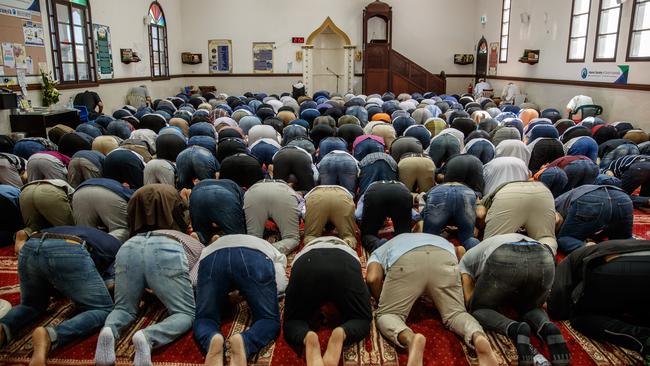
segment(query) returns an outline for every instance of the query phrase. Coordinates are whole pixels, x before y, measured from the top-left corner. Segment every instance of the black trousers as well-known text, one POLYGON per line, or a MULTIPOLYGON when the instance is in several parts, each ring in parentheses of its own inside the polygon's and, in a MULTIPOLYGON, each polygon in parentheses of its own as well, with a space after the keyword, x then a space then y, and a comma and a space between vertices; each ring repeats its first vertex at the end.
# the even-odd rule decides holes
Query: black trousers
POLYGON ((378 236, 379 231, 383 226, 386 219, 390 217, 393 223, 395 235, 411 232, 411 214, 413 206, 413 198, 408 188, 399 182, 378 182, 373 184, 366 190, 362 215, 362 219, 360 225, 362 244, 370 253, 383 244, 385 240, 379 239, 378 236))
POLYGON ((627 256, 617 258, 591 269, 586 276, 584 294, 577 304, 575 314, 570 320, 573 327, 587 336, 599 340, 610 342, 619 346, 640 352, 648 352, 643 346, 650 336, 650 292, 648 292, 648 283, 650 283, 650 256, 627 256))
POLYGON ((0 246, 9 245, 14 244, 13 234, 24 227, 24 225, 19 206, 14 205, 12 201, 0 195, 0 212, 3 212, 4 219, 0 221, 0 246))
POLYGON ((484 188, 483 163, 475 156, 467 154, 460 155, 457 155, 448 160, 448 161, 444 168, 444 182, 455 182, 464 184, 476 192, 483 192, 484 188))
POLYGON ((222 161, 219 176, 220 179, 229 179, 234 181, 241 187, 246 189, 250 187, 260 180, 264 179, 264 172, 260 164, 256 158, 246 154, 237 154, 228 157, 222 161))
POLYGON ((292 173, 296 178, 298 182, 293 188, 297 191, 310 191, 315 185, 311 159, 302 151, 295 149, 282 149, 275 154, 273 161, 273 179, 280 179, 289 182, 289 177, 292 173))
POLYGON ((369 292, 363 279, 360 263, 350 255, 339 249, 331 248, 322 248, 311 250, 303 255, 294 263, 285 298, 283 333, 288 344, 298 350, 303 346, 303 341, 310 328, 310 321, 324 303, 333 302, 340 314, 342 325, 346 335, 345 345, 356 343, 362 340, 369 334, 372 317, 369 292))

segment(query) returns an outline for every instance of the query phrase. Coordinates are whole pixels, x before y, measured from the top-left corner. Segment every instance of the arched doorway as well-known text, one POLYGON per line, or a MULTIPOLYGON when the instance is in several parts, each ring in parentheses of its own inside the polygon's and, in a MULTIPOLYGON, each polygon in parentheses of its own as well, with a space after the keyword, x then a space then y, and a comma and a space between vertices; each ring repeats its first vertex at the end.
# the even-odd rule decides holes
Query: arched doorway
POLYGON ((355 46, 352 46, 349 36, 335 25, 331 18, 327 17, 320 27, 310 34, 303 48, 305 52, 303 71, 303 80, 308 94, 312 94, 316 91, 323 90, 341 94, 352 92, 354 69, 353 59, 355 46))

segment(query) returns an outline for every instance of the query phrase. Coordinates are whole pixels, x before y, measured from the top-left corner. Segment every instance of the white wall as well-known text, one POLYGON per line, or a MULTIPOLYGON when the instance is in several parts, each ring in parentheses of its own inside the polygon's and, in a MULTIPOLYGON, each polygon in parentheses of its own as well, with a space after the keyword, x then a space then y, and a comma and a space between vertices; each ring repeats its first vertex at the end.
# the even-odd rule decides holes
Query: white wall
MULTIPOLYGON (((630 64, 629 83, 650 84, 650 62, 625 62, 633 1, 628 1, 623 4, 616 63, 593 62, 598 14, 599 0, 592 0, 585 63, 566 63, 567 54, 572 0, 512 0, 508 62, 498 64, 498 75, 504 77, 522 77, 581 81, 580 73, 583 68, 594 69, 608 69, 620 64, 630 64), (535 66, 517 62, 523 54, 524 49, 540 49, 540 61, 535 66), (520 14, 525 12, 531 15, 529 24, 522 24, 520 14)), ((604 117, 610 120, 629 120, 645 128, 650 128, 650 122, 645 119, 650 110, 647 104, 650 92, 551 84, 522 83, 518 82, 532 101, 537 102, 542 107, 564 108, 571 97, 580 94, 591 95, 596 104, 604 106, 604 117)), ((474 37, 476 42, 484 35, 488 42, 499 42, 500 35, 502 0, 476 0, 477 5, 474 16, 477 24, 474 37), (487 15, 487 24, 483 26, 477 23, 481 15, 487 15)), ((507 81, 501 80, 489 80, 498 94, 507 81)))
MULTIPOLYGON (((350 37, 352 44, 362 50, 362 16, 364 8, 371 0, 331 0, 325 3, 317 3, 288 0, 258 1, 246 3, 211 0, 193 0, 191 5, 181 9, 184 29, 183 51, 202 53, 204 62, 198 65, 183 65, 184 74, 208 74, 207 53, 208 39, 232 39, 234 73, 252 73, 252 42, 275 42, 276 48, 274 52, 274 73, 302 73, 302 62, 295 62, 295 52, 301 50, 300 45, 291 44, 291 37, 308 37, 328 16, 350 37)), ((393 48, 435 74, 443 70, 448 73, 468 73, 468 68, 453 64, 453 53, 471 53, 474 41, 461 30, 467 30, 471 34, 471 18, 467 16, 467 9, 473 8, 475 0, 436 1, 428 0, 387 0, 393 8, 393 48)), ((238 78, 244 89, 249 85, 247 80, 238 78)), ((357 62, 355 72, 362 72, 361 64, 357 62)))
MULTIPOLYGON (((151 0, 91 0, 91 14, 93 23, 110 26, 114 73, 114 78, 150 77, 150 67, 148 36, 148 29, 143 19, 147 16, 151 0), (121 62, 120 53, 120 48, 131 48, 138 53, 142 61, 137 63, 125 64, 121 62)), ((126 93, 129 87, 146 84, 154 96, 166 96, 177 93, 184 84, 184 80, 180 78, 162 81, 143 81, 128 83, 102 84, 97 87, 86 89, 98 92, 102 98, 106 107, 106 111, 111 111, 123 105, 126 93)), ((164 10, 168 25, 169 66, 171 75, 182 73, 180 54, 180 47, 182 40, 181 0, 158 0, 164 10)), ((41 0, 41 6, 43 17, 43 26, 46 33, 46 54, 48 65, 51 71, 52 64, 46 0, 41 0)), ((60 105, 67 104, 70 97, 85 89, 67 89, 61 91, 60 105)), ((41 91, 28 91, 28 98, 32 100, 33 105, 38 106, 42 105, 41 100, 42 95, 41 91)), ((39 78, 29 78, 28 83, 40 83, 39 78)))

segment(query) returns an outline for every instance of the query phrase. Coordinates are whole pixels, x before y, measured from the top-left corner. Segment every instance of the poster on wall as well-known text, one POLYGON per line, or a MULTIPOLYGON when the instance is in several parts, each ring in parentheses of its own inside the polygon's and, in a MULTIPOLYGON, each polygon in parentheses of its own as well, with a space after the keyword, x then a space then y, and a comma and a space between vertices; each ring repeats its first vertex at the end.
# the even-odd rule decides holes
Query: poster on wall
POLYGON ((14 57, 15 61, 15 68, 18 69, 26 69, 27 67, 27 54, 26 50, 25 45, 16 43, 16 44, 11 45, 13 46, 14 57))
POLYGON ((110 27, 98 24, 93 24, 94 34, 94 41, 96 53, 97 69, 98 77, 100 80, 113 79, 114 73, 110 34, 110 27))
POLYGON ((11 43, 2 43, 2 47, 3 63, 4 67, 11 68, 15 68, 15 59, 14 55, 13 46, 11 43))
POLYGON ((253 73, 273 73, 273 55, 274 43, 270 42, 253 42, 253 73))
POLYGON ((209 74, 224 73, 232 73, 232 40, 209 40, 208 43, 209 65, 209 74))
POLYGON ((493 42, 495 43, 490 43, 489 48, 488 76, 497 76, 498 57, 499 43, 497 42, 493 42))
POLYGON ((591 81, 607 83, 624 84, 628 84, 629 65, 623 65, 609 66, 605 65, 601 66, 599 65, 596 67, 585 67, 581 70, 580 79, 586 81, 591 81))
POLYGON ((0 14, 12 16, 27 19, 31 19, 31 16, 34 15, 40 16, 40 0, 0 0, 0 14))
POLYGON ((29 21, 23 22, 23 33, 24 37, 25 45, 28 46, 44 47, 44 36, 42 24, 29 21))

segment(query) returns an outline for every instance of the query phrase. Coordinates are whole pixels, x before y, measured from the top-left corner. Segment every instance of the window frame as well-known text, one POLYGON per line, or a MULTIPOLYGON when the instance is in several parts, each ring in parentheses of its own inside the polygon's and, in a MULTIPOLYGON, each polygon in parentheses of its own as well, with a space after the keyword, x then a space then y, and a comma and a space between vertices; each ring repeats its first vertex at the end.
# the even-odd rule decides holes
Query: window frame
POLYGON ((502 0, 501 20, 500 25, 499 51, 499 63, 507 63, 508 59, 510 42, 509 43, 510 26, 512 13, 511 8, 512 10, 512 0, 502 0), (508 21, 507 19, 508 27, 508 34, 506 35, 507 39, 507 45, 504 49, 502 40, 504 36, 503 32, 505 7, 505 1, 510 1, 508 12, 508 21), (505 59, 502 58, 503 52, 505 49, 505 59))
POLYGON ((572 6, 570 16, 570 25, 568 37, 567 53, 566 60, 567 63, 581 63, 585 62, 589 35, 589 26, 591 19, 591 14, 592 0, 588 0, 589 3, 587 13, 574 14, 576 0, 572 0, 572 6), (576 16, 581 16, 587 14, 587 31, 584 37, 572 37, 573 21, 576 16), (585 38, 585 45, 583 53, 582 58, 578 59, 570 59, 571 49, 571 40, 580 38, 585 38))
POLYGON ((147 9, 147 18, 149 21, 149 16, 152 6, 156 5, 160 10, 165 22, 164 27, 157 24, 147 23, 149 43, 150 67, 151 80, 170 80, 169 67, 168 37, 167 26, 167 22, 164 11, 161 4, 158 1, 154 0, 147 9), (164 68, 160 68, 160 75, 155 75, 153 40, 153 27, 157 28, 157 38, 159 50, 155 52, 158 54, 159 65, 161 65, 160 52, 160 28, 164 31, 163 41, 165 58, 164 61, 164 68))
POLYGON ((630 23, 630 30, 628 36, 628 41, 626 53, 626 61, 630 62, 639 61, 650 61, 650 56, 631 56, 631 50, 633 34, 637 32, 641 32, 650 30, 650 28, 641 29, 637 30, 634 30, 636 12, 637 10, 637 6, 642 3, 646 3, 650 6, 650 0, 634 0, 633 5, 631 18, 630 23))
POLYGON ((594 48, 593 62, 615 62, 618 54, 618 47, 620 38, 620 34, 621 22, 623 10, 622 3, 618 4, 619 11, 619 15, 616 33, 605 33, 601 34, 600 29, 602 13, 608 10, 615 9, 616 7, 613 7, 603 10, 602 6, 604 0, 599 0, 598 18, 597 23, 595 39, 594 48), (598 58, 598 40, 600 36, 605 35, 610 35, 615 34, 616 38, 614 53, 613 58, 598 58))
POLYGON ((53 63, 52 67, 55 78, 61 86, 94 86, 98 85, 97 81, 95 57, 94 43, 92 29, 92 16, 89 1, 86 6, 68 0, 47 0, 48 12, 48 18, 51 47, 50 46, 53 63), (63 63, 62 58, 58 15, 57 4, 66 7, 70 21, 70 32, 73 60, 72 62, 65 62, 74 64, 74 80, 64 80, 63 63), (87 62, 83 62, 88 66, 88 74, 89 78, 86 80, 79 79, 79 73, 78 69, 80 64, 77 60, 76 43, 74 28, 75 27, 72 14, 74 8, 78 9, 84 14, 83 29, 83 33, 84 43, 87 62))

